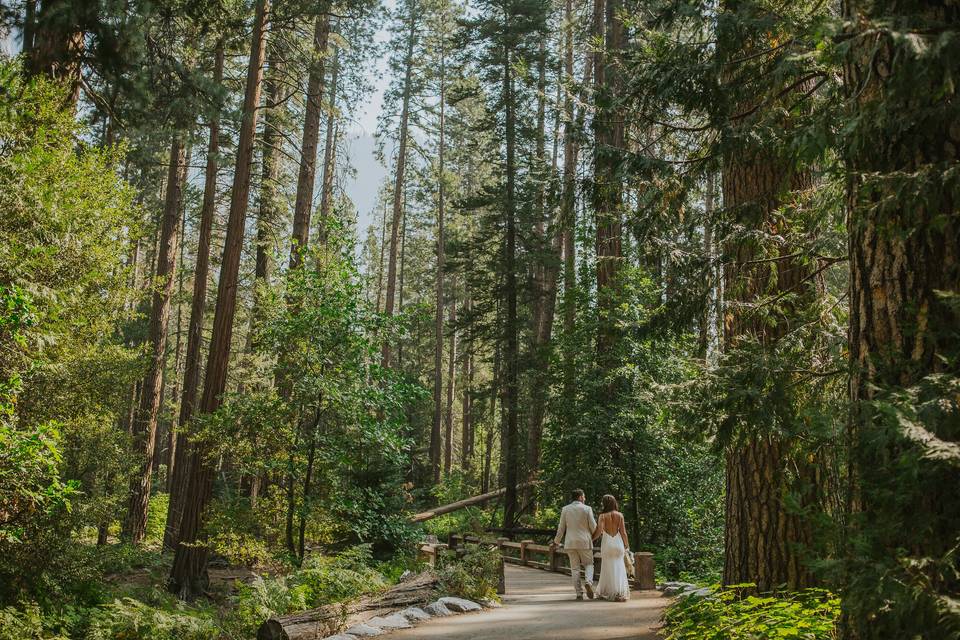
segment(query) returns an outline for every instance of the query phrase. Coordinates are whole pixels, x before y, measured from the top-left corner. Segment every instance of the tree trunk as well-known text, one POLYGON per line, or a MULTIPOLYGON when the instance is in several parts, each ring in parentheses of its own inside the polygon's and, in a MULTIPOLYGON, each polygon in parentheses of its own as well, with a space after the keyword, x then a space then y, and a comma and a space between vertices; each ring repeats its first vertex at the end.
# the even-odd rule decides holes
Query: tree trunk
MULTIPOLYGON (((465 383, 462 394, 461 418, 462 422, 461 437, 461 468, 465 471, 469 471, 471 467, 473 448, 472 399, 474 374, 473 353, 473 347, 472 342, 465 347, 463 359, 463 379, 465 383)), ((472 309, 472 300, 468 293, 465 304, 466 313, 469 319, 472 309)))
POLYGON ((714 264, 713 230, 714 226, 715 185, 714 171, 710 170, 707 175, 705 183, 704 205, 705 211, 703 227, 704 231, 703 245, 706 262, 707 289, 704 298, 704 307, 700 317, 700 325, 698 335, 698 353, 701 359, 707 360, 714 342, 716 327, 714 314, 715 308, 713 303, 718 293, 716 289, 716 274, 717 270, 714 264))
POLYGON ((135 454, 140 464, 138 471, 131 479, 129 500, 122 533, 123 537, 135 544, 139 544, 145 536, 156 440, 157 422, 162 396, 166 358, 166 341, 170 308, 176 282, 178 232, 180 221, 180 208, 186 174, 185 148, 179 137, 175 137, 171 145, 165 202, 156 269, 155 288, 152 299, 148 338, 150 349, 150 359, 143 385, 139 407, 133 426, 135 454))
MULTIPOLYGON (((802 475, 807 463, 787 457, 788 444, 774 434, 754 435, 759 425, 746 425, 749 434, 729 447, 726 453, 726 499, 724 584, 756 583, 758 591, 765 592, 785 583, 790 588, 801 588, 812 584, 812 576, 800 560, 798 545, 810 544, 810 525, 786 505, 788 494, 800 485, 788 475, 788 467, 802 475)), ((801 292, 810 270, 793 259, 777 260, 775 274, 769 261, 757 261, 759 248, 755 241, 747 240, 726 249, 733 259, 727 266, 725 277, 732 305, 725 315, 725 347, 729 350, 748 337, 754 337, 770 350, 787 329, 783 317, 773 324, 754 307, 763 297, 787 291, 801 292)), ((793 188, 810 187, 810 172, 795 172, 788 161, 754 149, 740 149, 723 159, 723 204, 743 227, 763 231, 776 224, 771 217, 782 203, 780 194, 793 188)), ((780 245, 779 256, 790 255, 791 249, 780 245)))
POLYGON ((939 46, 960 29, 960 8, 954 2, 928 1, 903 4, 850 0, 842 5, 851 43, 844 68, 850 126, 844 151, 849 176, 847 196, 850 271, 849 359, 850 363, 848 441, 850 448, 848 514, 850 526, 843 600, 842 637, 848 640, 911 638, 943 640, 957 636, 956 598, 960 585, 957 575, 956 544, 960 516, 958 455, 960 424, 956 418, 960 314, 956 303, 960 288, 960 208, 955 177, 960 139, 956 89, 945 80, 957 64, 954 51, 939 46))
POLYGON ((516 267, 516 247, 517 239, 515 201, 516 163, 516 130, 514 92, 512 71, 513 58, 511 49, 507 48, 504 53, 503 78, 503 100, 505 116, 505 168, 506 178, 504 204, 505 224, 505 258, 504 262, 505 280, 504 293, 506 310, 504 328, 505 333, 503 403, 506 421, 502 446, 504 450, 504 482, 506 489, 504 501, 504 528, 514 528, 518 515, 517 483, 520 476, 518 398, 519 359, 518 290, 516 267))
POLYGON ((617 276, 622 262, 622 183, 618 173, 618 167, 624 147, 624 112, 618 104, 620 89, 620 72, 617 62, 623 43, 624 27, 620 16, 620 0, 594 0, 594 33, 599 38, 602 32, 601 24, 605 22, 605 47, 596 51, 594 61, 594 78, 597 106, 597 113, 593 120, 595 140, 594 153, 594 190, 593 199, 596 224, 597 284, 597 302, 600 314, 597 339, 598 358, 602 367, 609 368, 615 364, 608 358, 617 338, 615 317, 617 301, 617 276))
POLYGON ((456 300, 451 302, 450 312, 449 347, 447 378, 446 409, 444 433, 444 473, 448 475, 451 471, 453 455, 453 435, 454 405, 456 381, 455 376, 455 365, 457 354, 457 340, 455 327, 456 319, 456 300))
MULTIPOLYGON (((269 0, 257 0, 255 12, 242 118, 239 134, 234 178, 210 349, 207 361, 205 386, 199 407, 199 413, 211 413, 219 407, 225 387, 231 348, 239 274, 250 185, 251 167, 260 100, 270 6, 269 0)), ((207 458, 205 447, 197 445, 192 450, 187 494, 190 499, 185 505, 180 524, 180 535, 169 582, 170 589, 184 597, 194 597, 202 593, 209 583, 206 567, 208 551, 201 537, 206 508, 211 498, 215 470, 207 458)))
MULTIPOLYGON (((436 272, 434 370, 434 411, 430 442, 430 457, 434 484, 440 481, 441 422, 442 416, 443 338, 444 329, 443 314, 445 302, 444 282, 445 258, 445 185, 444 177, 445 143, 445 91, 446 85, 444 52, 441 48, 440 105, 438 160, 438 199, 436 237, 437 265, 436 272)), ((450 465, 445 465, 448 472, 450 465)))
MULTIPOLYGON (((403 206, 407 147, 408 143, 409 108, 412 90, 412 74, 414 47, 416 42, 417 26, 413 5, 411 5, 411 13, 409 17, 409 29, 407 49, 404 61, 405 67, 397 158, 396 162, 390 247, 388 264, 384 314, 391 318, 394 313, 397 274, 398 236, 403 206)), ((392 349, 390 339, 383 341, 381 363, 384 368, 390 367, 392 349)))
MULTIPOLYGON (((213 222, 216 208, 216 194, 219 163, 219 138, 220 116, 218 107, 211 118, 205 172, 203 198, 198 234, 198 242, 184 372, 177 431, 183 430, 192 416, 201 380, 202 337, 206 305, 206 296, 213 222)), ((168 488, 170 494, 163 546, 167 549, 175 549, 179 541, 179 530, 183 509, 186 502, 192 446, 187 439, 178 437, 168 488)), ((216 86, 222 85, 224 52, 222 40, 216 47, 213 81, 216 86)))
MULTIPOLYGON (((306 107, 301 145, 301 157, 295 201, 290 263, 291 268, 301 265, 302 253, 308 244, 315 183, 316 166, 325 67, 329 35, 329 16, 323 13, 316 18, 314 33, 314 55, 317 59, 311 64, 306 95, 306 107)), ((327 7, 326 1, 323 6, 324 13, 327 7)))
MULTIPOLYGON (((541 41, 540 50, 538 90, 538 133, 536 147, 537 160, 543 174, 537 196, 537 217, 535 232, 540 246, 539 251, 543 254, 542 263, 536 266, 536 284, 531 351, 531 390, 527 444, 527 472, 530 478, 536 478, 540 468, 542 436, 548 396, 550 359, 552 354, 552 333, 556 303, 557 284, 562 238, 562 234, 556 221, 547 220, 547 196, 546 185, 556 172, 555 157, 548 176, 545 149, 546 45, 541 41)), ((525 491, 524 500, 531 510, 536 511, 533 490, 525 491)), ((551 195, 551 209, 554 199, 551 195)))
POLYGON ((68 0, 42 0, 36 20, 31 53, 26 65, 29 75, 44 75, 53 80, 65 83, 68 88, 66 99, 69 106, 75 108, 80 95, 82 62, 85 50, 85 33, 81 25, 86 22, 85 3, 75 3, 68 0))
POLYGON ((336 165, 335 160, 337 131, 336 126, 337 118, 336 103, 338 87, 339 67, 339 48, 335 47, 333 52, 328 111, 326 125, 320 205, 319 210, 320 217, 318 237, 320 244, 326 244, 332 203, 333 184, 336 165))

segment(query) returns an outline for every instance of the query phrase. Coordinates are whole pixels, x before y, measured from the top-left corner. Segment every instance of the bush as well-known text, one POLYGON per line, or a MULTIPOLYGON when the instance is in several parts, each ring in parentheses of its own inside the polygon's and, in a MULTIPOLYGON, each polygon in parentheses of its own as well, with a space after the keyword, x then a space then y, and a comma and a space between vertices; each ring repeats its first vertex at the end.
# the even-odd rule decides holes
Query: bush
POLYGON ((239 584, 234 606, 222 623, 222 629, 227 636, 233 638, 252 638, 261 624, 270 617, 303 610, 309 608, 306 596, 307 588, 290 588, 285 578, 269 579, 258 577, 252 582, 239 584))
POLYGON ((352 599, 367 594, 383 590, 387 586, 387 582, 379 572, 372 568, 372 557, 370 545, 359 545, 334 556, 312 555, 306 559, 302 568, 289 578, 290 587, 305 589, 305 595, 309 608, 352 599))
POLYGON ((500 553, 495 547, 480 545, 471 548, 463 555, 459 557, 452 553, 444 555, 439 573, 440 587, 445 594, 458 596, 472 600, 498 599, 497 591, 501 565, 500 553))
POLYGON ((803 591, 772 596, 745 595, 740 587, 747 588, 753 585, 739 585, 731 588, 717 590, 713 596, 705 598, 682 597, 665 611, 666 640, 763 640, 769 638, 788 640, 834 640, 837 636, 836 624, 840 613, 840 600, 828 591, 820 589, 808 589, 803 591))

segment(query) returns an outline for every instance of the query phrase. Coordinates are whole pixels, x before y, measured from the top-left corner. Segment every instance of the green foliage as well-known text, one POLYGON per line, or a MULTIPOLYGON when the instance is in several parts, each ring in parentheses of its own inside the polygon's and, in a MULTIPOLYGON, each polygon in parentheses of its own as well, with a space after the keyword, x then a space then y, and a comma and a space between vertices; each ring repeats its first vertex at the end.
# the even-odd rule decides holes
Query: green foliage
POLYGON ((382 575, 371 566, 370 550, 368 546, 359 546, 332 557, 317 555, 308 556, 303 565, 288 581, 292 589, 302 588, 309 608, 348 600, 384 589, 387 585, 382 575))
POLYGON ((768 596, 744 595, 739 587, 747 587, 752 585, 740 585, 724 589, 715 588, 715 593, 709 597, 682 596, 665 611, 665 640, 763 640, 772 639, 797 640, 834 640, 838 638, 837 625, 840 613, 840 600, 828 591, 820 589, 809 589, 798 592, 768 596))
POLYGON ((498 549, 493 546, 476 545, 467 547, 467 551, 462 556, 451 552, 444 554, 439 572, 440 588, 446 594, 454 595, 476 601, 488 599, 498 600, 497 590, 502 560, 498 549))
POLYGON ((67 636, 52 632, 46 627, 44 613, 36 603, 27 603, 18 608, 8 607, 0 609, 0 640, 68 640, 67 636))
POLYGON ((218 625, 209 613, 201 614, 184 604, 175 604, 165 609, 152 606, 131 598, 122 598, 115 601, 99 609, 93 614, 86 637, 89 640, 217 640, 220 636, 218 625))

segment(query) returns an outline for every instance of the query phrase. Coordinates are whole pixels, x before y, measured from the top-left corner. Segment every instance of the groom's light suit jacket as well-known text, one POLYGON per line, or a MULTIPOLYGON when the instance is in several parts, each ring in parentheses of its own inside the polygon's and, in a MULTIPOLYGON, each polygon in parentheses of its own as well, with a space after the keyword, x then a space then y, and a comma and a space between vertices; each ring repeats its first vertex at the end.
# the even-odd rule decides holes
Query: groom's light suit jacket
POLYGON ((555 541, 558 545, 562 542, 565 549, 581 549, 585 550, 592 549, 592 534, 596 527, 596 521, 591 507, 579 501, 575 501, 563 507, 561 514, 555 541))

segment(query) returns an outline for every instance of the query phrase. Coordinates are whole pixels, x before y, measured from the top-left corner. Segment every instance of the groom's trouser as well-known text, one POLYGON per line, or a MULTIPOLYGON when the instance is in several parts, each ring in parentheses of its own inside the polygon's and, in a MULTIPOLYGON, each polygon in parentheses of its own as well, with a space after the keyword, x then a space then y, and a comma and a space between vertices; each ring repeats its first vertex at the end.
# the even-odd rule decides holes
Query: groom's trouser
POLYGON ((583 594, 583 585, 581 579, 581 569, 584 572, 586 581, 592 584, 594 571, 593 549, 565 549, 569 559, 574 588, 577 595, 583 594))

